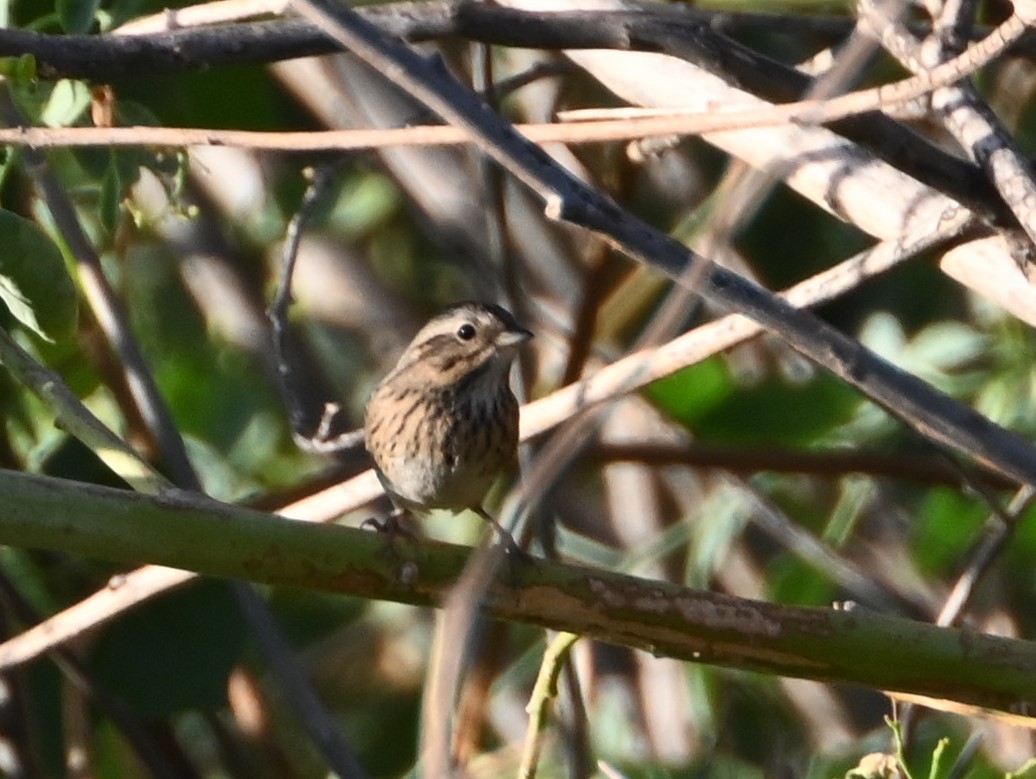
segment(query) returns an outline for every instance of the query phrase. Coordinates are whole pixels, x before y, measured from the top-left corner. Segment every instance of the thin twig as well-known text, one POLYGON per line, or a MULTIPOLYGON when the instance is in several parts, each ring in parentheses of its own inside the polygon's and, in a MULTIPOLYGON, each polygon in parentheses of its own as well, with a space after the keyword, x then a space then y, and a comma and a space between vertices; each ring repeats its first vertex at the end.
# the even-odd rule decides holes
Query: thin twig
MULTIPOLYGON (((122 736, 147 768, 149 775, 157 779, 184 779, 183 773, 175 768, 170 758, 168 744, 161 744, 147 724, 123 699, 107 690, 95 677, 88 666, 71 647, 58 647, 52 652, 51 657, 62 674, 75 689, 90 697, 91 705, 96 707, 117 726, 122 736)), ((5 607, 10 608, 21 622, 31 623, 40 621, 40 615, 6 576, 0 576, 0 589, 5 607)), ((30 776, 34 774, 26 773, 18 776, 30 776)))
POLYGON ((297 445, 304 450, 324 454, 333 454, 354 448, 363 442, 363 430, 355 430, 342 433, 334 432, 341 428, 342 410, 338 403, 326 402, 319 419, 314 426, 311 412, 303 402, 303 378, 300 373, 290 343, 289 307, 292 301, 292 280, 304 227, 340 172, 340 162, 319 167, 313 175, 299 207, 287 225, 277 290, 267 312, 272 330, 272 338, 281 393, 287 408, 293 437, 297 445))
POLYGON ((534 779, 537 771, 543 743, 543 737, 552 705, 558 694, 558 679, 566 663, 569 651, 579 638, 578 634, 564 632, 556 634, 546 646, 538 675, 526 709, 529 717, 518 775, 519 779, 534 779))
POLYGON ((985 522, 982 533, 965 555, 968 564, 956 581, 934 624, 945 626, 958 624, 979 583, 989 570, 1016 530, 1020 517, 1032 505, 1036 492, 1031 486, 1025 486, 1017 492, 1003 512, 1010 518, 1007 522, 1000 516, 1001 512, 995 511, 985 522))
MULTIPOLYGON (((0 145, 40 148, 65 147, 128 147, 151 146, 174 147, 221 146, 284 152, 348 151, 383 149, 405 146, 446 146, 470 144, 477 139, 470 130, 456 126, 422 125, 395 128, 309 131, 260 131, 142 126, 124 127, 40 127, 24 125, 0 129, 0 145)), ((688 136, 735 130, 780 126, 792 123, 804 126, 823 124, 810 114, 801 112, 810 106, 810 100, 755 109, 732 105, 725 110, 692 107, 626 115, 622 110, 617 119, 600 119, 563 123, 517 124, 513 127, 531 142, 585 144, 632 140, 657 136, 688 136)))
POLYGON ((6 331, 0 330, 0 361, 16 379, 36 395, 54 414, 56 425, 80 441, 93 452, 116 474, 135 490, 145 494, 158 494, 172 487, 171 483, 87 409, 56 373, 36 361, 10 337, 6 331))
POLYGON ((266 604, 251 587, 242 584, 238 593, 238 599, 260 644, 264 649, 264 656, 283 692, 289 697, 291 706, 299 715, 305 730, 336 773, 345 779, 364 779, 367 775, 352 749, 343 736, 341 730, 317 696, 311 684, 302 671, 297 659, 282 635, 266 604))
POLYGON ((747 480, 730 477, 730 482, 746 495, 753 505, 751 520, 792 554, 828 577, 849 592, 851 596, 869 608, 885 613, 904 612, 902 601, 887 590, 853 562, 844 558, 828 545, 794 523, 764 494, 747 480))
POLYGON ((925 484, 949 485, 954 487, 971 486, 974 479, 981 479, 1001 489, 1009 484, 988 471, 964 472, 957 466, 948 464, 945 458, 929 456, 923 453, 908 454, 875 450, 845 449, 800 450, 776 447, 726 447, 697 442, 687 444, 641 443, 604 443, 596 445, 589 453, 596 461, 611 462, 619 461, 644 463, 656 466, 680 464, 703 468, 713 468, 741 474, 750 474, 762 472, 807 474, 836 478, 855 473, 925 484))
POLYGON ((472 647, 473 636, 471 628, 476 619, 476 612, 484 608, 486 595, 505 557, 503 543, 480 547, 465 564, 460 578, 442 594, 442 610, 437 619, 435 636, 426 676, 427 682, 422 702, 420 758, 421 776, 435 779, 454 775, 454 762, 452 752, 452 730, 458 690, 472 647))

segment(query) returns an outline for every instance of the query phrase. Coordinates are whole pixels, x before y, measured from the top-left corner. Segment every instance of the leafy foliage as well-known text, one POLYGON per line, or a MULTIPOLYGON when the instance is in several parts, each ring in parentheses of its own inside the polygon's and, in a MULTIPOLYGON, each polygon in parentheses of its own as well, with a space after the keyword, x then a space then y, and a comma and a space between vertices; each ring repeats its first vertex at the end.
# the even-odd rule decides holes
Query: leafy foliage
POLYGON ((75 330, 77 315, 77 296, 59 249, 36 224, 8 211, 0 210, 0 232, 4 248, 0 256, 0 297, 10 313, 24 326, 42 338, 54 342, 71 337, 75 330))

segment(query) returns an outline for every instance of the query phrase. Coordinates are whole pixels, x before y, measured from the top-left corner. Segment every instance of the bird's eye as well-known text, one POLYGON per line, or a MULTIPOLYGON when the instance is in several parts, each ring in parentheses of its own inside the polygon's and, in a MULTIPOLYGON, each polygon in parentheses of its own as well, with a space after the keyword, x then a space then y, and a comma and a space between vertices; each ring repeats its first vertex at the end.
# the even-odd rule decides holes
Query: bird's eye
POLYGON ((463 323, 458 329, 456 335, 462 340, 467 341, 472 339, 476 333, 475 327, 469 323, 463 323))

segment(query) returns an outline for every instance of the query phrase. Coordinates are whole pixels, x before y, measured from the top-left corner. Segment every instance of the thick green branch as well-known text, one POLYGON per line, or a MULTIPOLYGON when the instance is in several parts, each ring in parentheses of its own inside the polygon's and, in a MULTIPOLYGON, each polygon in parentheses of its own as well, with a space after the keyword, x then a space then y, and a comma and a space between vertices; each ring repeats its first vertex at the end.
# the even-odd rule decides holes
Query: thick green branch
MULTIPOLYGON (((485 608, 496 617, 523 621, 682 659, 824 681, 852 683, 883 690, 940 698, 1016 714, 1027 714, 1036 704, 1036 643, 998 637, 869 614, 772 605, 599 570, 539 560, 504 567, 485 595, 485 608)), ((421 605, 438 605, 456 581, 471 549, 433 542, 390 541, 379 535, 350 528, 303 523, 175 493, 157 497, 0 470, 0 489, 6 504, 0 515, 0 543, 65 552, 131 564, 150 562, 222 577, 246 578, 271 584, 290 585, 421 605)))

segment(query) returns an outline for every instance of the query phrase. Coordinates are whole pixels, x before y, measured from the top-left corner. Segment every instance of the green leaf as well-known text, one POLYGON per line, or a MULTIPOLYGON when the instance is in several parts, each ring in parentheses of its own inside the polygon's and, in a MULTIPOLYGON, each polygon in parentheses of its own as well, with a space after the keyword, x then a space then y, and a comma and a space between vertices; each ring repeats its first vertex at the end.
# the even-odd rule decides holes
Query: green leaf
POLYGON ((55 83, 50 95, 40 115, 40 122, 49 127, 63 127, 70 126, 81 117, 91 103, 91 92, 84 82, 65 79, 55 83))
POLYGON ((712 358, 683 369, 674 374, 654 382, 647 389, 648 397, 660 406, 671 416, 690 427, 698 420, 726 401, 730 395, 737 390, 722 358, 712 358))
POLYGON ((699 440, 730 445, 761 444, 807 445, 829 431, 831 427, 847 422, 860 401, 856 393, 838 380, 821 373, 807 383, 791 382, 774 377, 748 387, 738 387, 720 359, 712 359, 688 368, 652 384, 648 391, 649 397, 670 416, 693 431, 699 440))
POLYGON ((36 59, 32 54, 24 54, 16 57, 0 57, 0 74, 18 84, 29 84, 35 80, 37 74, 36 59))
POLYGON ((89 31, 93 23, 101 0, 56 0, 56 10, 61 26, 67 34, 84 34, 89 31))
POLYGON ((916 564, 922 572, 939 575, 947 575, 955 569, 971 544, 989 510, 981 503, 951 488, 936 488, 930 490, 913 513, 915 518, 912 529, 911 546, 916 564))
POLYGON ((0 209, 0 285, 0 299, 19 322, 47 341, 54 342, 67 338, 73 333, 77 319, 77 301, 75 285, 70 277, 59 249, 35 223, 8 211, 0 209))

